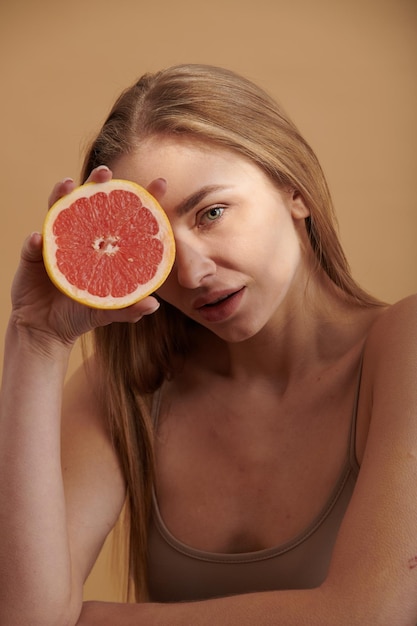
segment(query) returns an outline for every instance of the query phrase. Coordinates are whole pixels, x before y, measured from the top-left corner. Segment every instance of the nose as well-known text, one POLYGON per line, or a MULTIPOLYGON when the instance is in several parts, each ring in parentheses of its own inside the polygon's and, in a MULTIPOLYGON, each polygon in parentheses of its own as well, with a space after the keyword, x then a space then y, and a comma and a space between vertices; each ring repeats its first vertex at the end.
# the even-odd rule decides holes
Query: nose
POLYGON ((174 266, 178 282, 183 288, 194 289, 200 286, 208 278, 212 276, 216 273, 216 263, 207 254, 203 247, 179 240, 176 238, 176 256, 174 266))

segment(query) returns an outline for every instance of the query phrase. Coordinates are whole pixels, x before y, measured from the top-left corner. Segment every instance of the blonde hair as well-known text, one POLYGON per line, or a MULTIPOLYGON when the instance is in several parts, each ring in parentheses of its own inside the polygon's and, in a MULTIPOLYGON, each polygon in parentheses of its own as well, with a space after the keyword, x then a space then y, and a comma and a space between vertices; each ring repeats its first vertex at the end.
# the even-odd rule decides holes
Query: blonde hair
MULTIPOLYGON (((329 190, 321 167, 313 151, 280 107, 268 94, 248 80, 226 69, 203 65, 180 65, 152 74, 146 74, 119 97, 86 156, 83 171, 84 181, 93 168, 104 164, 110 166, 122 155, 133 153, 142 140, 149 136, 187 134, 230 149, 254 162, 281 188, 291 188, 300 193, 311 214, 306 220, 306 229, 317 263, 347 298, 363 306, 375 306, 380 303, 361 289, 353 279, 337 235, 337 225, 329 190)), ((94 331, 97 361, 102 369, 103 397, 111 429, 126 478, 130 519, 129 578, 136 588, 136 600, 146 598, 146 573, 147 529, 151 508, 153 472, 153 431, 150 416, 151 396, 165 379, 173 375, 177 359, 187 353, 187 326, 192 323, 172 307, 162 301, 159 311, 135 325, 116 324, 94 331)))

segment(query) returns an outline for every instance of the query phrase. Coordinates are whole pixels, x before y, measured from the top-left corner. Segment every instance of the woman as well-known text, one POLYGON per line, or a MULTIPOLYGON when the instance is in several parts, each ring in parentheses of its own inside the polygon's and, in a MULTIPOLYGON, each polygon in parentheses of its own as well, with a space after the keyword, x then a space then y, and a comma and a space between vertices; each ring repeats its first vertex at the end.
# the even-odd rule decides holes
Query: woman
MULTIPOLYGON (((316 157, 290 121, 267 95, 242 77, 216 67, 178 66, 142 79, 119 98, 87 156, 82 180, 130 179, 146 187, 161 201, 173 228, 178 252, 172 273, 155 296, 122 311, 94 311, 66 299, 48 281, 42 264, 40 234, 27 239, 13 287, 13 310, 7 334, 1 413, 1 545, 0 616, 6 624, 147 624, 333 624, 417 624, 417 485, 416 297, 388 306, 368 295, 353 281, 337 237, 329 192, 316 157), (82 587, 106 537, 120 515, 127 496, 130 537, 130 580, 135 586, 137 604, 82 603, 82 587), (94 328, 94 353, 61 395, 67 362, 74 341, 94 328)), ((51 202, 71 191, 75 183, 69 178, 54 187, 51 202)))

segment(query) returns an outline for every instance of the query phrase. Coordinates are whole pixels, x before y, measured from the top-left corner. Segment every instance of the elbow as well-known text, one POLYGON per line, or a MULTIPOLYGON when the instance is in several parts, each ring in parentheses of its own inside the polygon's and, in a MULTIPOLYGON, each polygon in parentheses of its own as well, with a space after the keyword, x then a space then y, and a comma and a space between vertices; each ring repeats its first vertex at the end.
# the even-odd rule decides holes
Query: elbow
POLYGON ((403 598, 399 601, 392 589, 381 593, 376 586, 369 584, 356 585, 352 588, 347 585, 343 588, 325 580, 320 589, 322 596, 322 602, 331 617, 331 626, 336 623, 341 626, 362 626, 367 623, 373 626, 411 626, 417 623, 416 606, 411 607, 403 598))

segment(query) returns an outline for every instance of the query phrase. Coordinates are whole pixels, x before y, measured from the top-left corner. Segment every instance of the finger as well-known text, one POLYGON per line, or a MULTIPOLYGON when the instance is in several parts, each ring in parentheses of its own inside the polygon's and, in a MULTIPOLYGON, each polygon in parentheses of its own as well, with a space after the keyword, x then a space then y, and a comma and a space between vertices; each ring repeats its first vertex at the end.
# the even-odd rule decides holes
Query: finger
MULTIPOLYGON (((58 200, 72 191, 76 186, 72 178, 65 178, 54 186, 48 200, 48 209, 58 200)), ((106 166, 102 165, 93 170, 88 178, 85 182, 106 182, 112 178, 112 171, 106 166)))
POLYGON ((75 188, 75 184, 72 178, 65 178, 65 179, 57 183, 54 187, 49 197, 48 202, 48 208, 49 208, 62 197, 69 193, 75 188))
POLYGON ((107 182, 112 179, 112 172, 106 165, 101 165, 96 168, 92 170, 89 176, 85 182, 93 182, 98 183, 107 182))
POLYGON ((147 191, 159 201, 160 201, 165 194, 167 189, 167 180, 161 177, 153 180, 147 187, 147 191))
POLYGON ((29 236, 25 239, 21 252, 21 256, 22 260, 30 262, 36 262, 42 259, 42 238, 41 233, 35 232, 29 236))
POLYGON ((100 310, 96 309, 95 312, 96 319, 95 320, 96 324, 100 326, 109 324, 115 322, 137 323, 144 315, 150 315, 158 309, 160 305, 159 301, 154 296, 148 296, 147 298, 131 306, 122 309, 114 310, 100 310))
POLYGON ((126 310, 130 309, 129 313, 140 315, 140 316, 149 315, 155 312, 159 307, 160 303, 156 297, 152 296, 149 296, 132 306, 127 308, 126 310))
POLYGON ((149 296, 141 301, 131 306, 124 309, 120 309, 119 311, 114 311, 115 317, 115 321, 123 321, 133 323, 137 322, 145 316, 150 315, 157 311, 160 305, 159 301, 153 296, 149 296))

